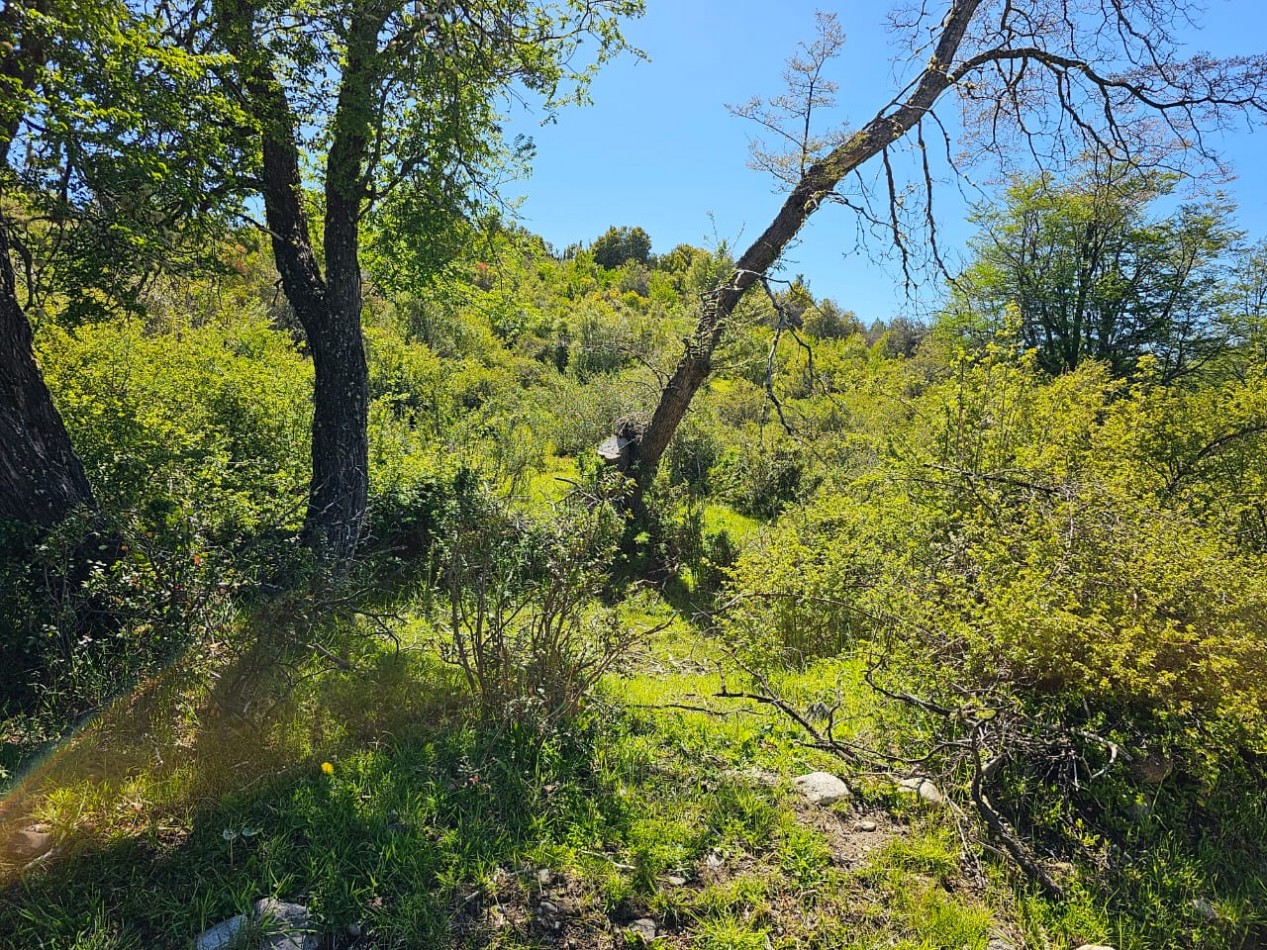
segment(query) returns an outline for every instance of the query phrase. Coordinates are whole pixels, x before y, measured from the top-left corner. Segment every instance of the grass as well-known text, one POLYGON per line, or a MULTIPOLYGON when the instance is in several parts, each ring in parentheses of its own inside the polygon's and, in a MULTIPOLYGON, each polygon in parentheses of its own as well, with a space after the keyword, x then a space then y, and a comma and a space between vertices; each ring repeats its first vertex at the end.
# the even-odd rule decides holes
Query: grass
MULTIPOLYGON (((621 947, 638 945, 622 928, 646 915, 661 927, 654 946, 668 948, 984 948, 998 934, 1033 947, 1069 947, 1101 940, 1123 950, 1160 946, 1157 934, 1197 927, 1189 946, 1231 947, 1262 923, 1262 880, 1216 881, 1213 869, 1237 867, 1210 842, 1194 850, 1182 834, 1147 838, 1147 857, 1133 864, 1131 890, 1108 894, 1093 871, 1076 872, 1067 901, 1040 899, 986 853, 984 886, 974 883, 953 814, 895 795, 884 781, 854 775, 855 802, 817 811, 801 803, 789 780, 798 773, 842 764, 802 744, 794 726, 765 707, 717 698, 718 647, 677 622, 609 682, 574 730, 546 737, 526 728, 488 731, 469 722, 450 671, 431 657, 421 633, 401 654, 361 646, 355 673, 335 671, 303 680, 268 710, 244 717, 227 714, 228 670, 215 687, 157 684, 105 715, 9 797, 7 817, 46 822, 59 842, 56 857, 9 880, 0 892, 0 948, 187 948, 196 933, 268 896, 303 900, 330 934, 361 928, 365 947, 621 947), (1201 925, 1185 900, 1211 893, 1222 921, 1201 925), (883 826, 871 837, 852 828, 864 811, 883 826)), ((860 670, 848 661, 832 661, 780 677, 779 688, 806 704, 839 690, 862 735, 894 728, 859 684, 860 670)), ((664 607, 646 595, 623 608, 629 623, 663 619, 664 607)), ((1244 835, 1260 827, 1251 813, 1243 818, 1244 835)))

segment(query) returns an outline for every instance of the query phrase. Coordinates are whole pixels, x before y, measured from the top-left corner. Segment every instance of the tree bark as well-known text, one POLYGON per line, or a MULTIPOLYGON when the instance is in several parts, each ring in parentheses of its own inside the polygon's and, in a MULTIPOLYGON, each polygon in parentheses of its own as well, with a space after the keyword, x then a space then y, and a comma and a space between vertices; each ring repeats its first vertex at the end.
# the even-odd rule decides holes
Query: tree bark
POLYGON ((326 174, 325 277, 317 263, 305 210, 296 117, 265 50, 254 35, 254 9, 249 0, 227 0, 216 6, 227 47, 238 61, 251 105, 260 126, 263 161, 263 193, 266 222, 285 295, 304 329, 314 364, 314 414, 312 434, 312 474, 304 532, 307 543, 320 553, 346 564, 354 555, 364 529, 368 499, 368 372, 361 328, 362 295, 359 256, 359 223, 364 194, 364 166, 369 147, 373 109, 371 77, 380 17, 355 15, 350 31, 326 174))
POLYGON ((95 504, 86 476, 34 358, 32 329, 17 299, 15 275, 9 255, 6 224, 0 216, 0 519, 49 527, 59 522, 77 508, 95 504))
POLYGON ((910 96, 894 108, 882 111, 822 160, 811 165, 794 188, 771 224, 742 255, 727 282, 704 296, 700 319, 683 355, 662 394, 651 421, 638 440, 633 469, 638 495, 649 485, 660 460, 687 411, 694 396, 711 371, 712 354, 723 336, 727 321, 747 289, 762 279, 812 214, 846 175, 884 150, 918 124, 953 81, 949 68, 981 0, 961 0, 953 4, 943 23, 938 45, 910 96))
MULTIPOLYGON (((34 354, 32 330, 17 296, 17 283, 10 252, 7 221, 0 210, 0 519, 42 526, 55 525, 77 508, 95 505, 86 475, 37 365, 34 354)), ((7 3, 0 13, 0 35, 14 38, 0 57, 0 76, 21 88, 30 88, 44 57, 39 38, 20 33, 18 16, 15 6, 7 3)), ((0 177, 8 170, 8 152, 22 119, 19 106, 0 109, 0 177)))

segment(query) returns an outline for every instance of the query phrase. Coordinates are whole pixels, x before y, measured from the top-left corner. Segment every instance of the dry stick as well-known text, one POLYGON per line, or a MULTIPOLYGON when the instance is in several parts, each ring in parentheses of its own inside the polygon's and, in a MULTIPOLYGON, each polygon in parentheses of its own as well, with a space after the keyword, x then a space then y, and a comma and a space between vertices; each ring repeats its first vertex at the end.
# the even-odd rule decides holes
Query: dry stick
MULTIPOLYGON (((971 732, 969 740, 947 740, 936 744, 921 758, 911 759, 856 745, 843 743, 831 736, 825 736, 787 702, 775 696, 765 678, 741 665, 767 691, 767 695, 732 691, 723 684, 716 697, 745 699, 772 706, 791 718, 815 740, 816 747, 832 752, 852 763, 863 764, 864 756, 912 767, 926 762, 939 752, 952 748, 971 750, 974 770, 969 796, 987 826, 1017 865, 1049 895, 1060 898, 1063 889, 1038 862, 1028 848, 1015 834, 990 802, 983 789, 984 778, 1005 761, 1003 755, 997 756, 984 766, 981 761, 982 730, 999 715, 997 707, 980 710, 990 714, 987 718, 970 717, 971 732)), ((928 712, 948 718, 962 716, 963 710, 954 710, 906 692, 890 692, 874 682, 872 669, 864 675, 869 685, 882 695, 928 712)))
POLYGON ((981 759, 981 729, 984 723, 976 722, 973 728, 973 777, 970 788, 970 795, 983 819, 1016 863, 1052 897, 1062 897, 1062 888, 1036 860, 1024 843, 1014 834, 986 796, 982 788, 984 775, 1002 763, 1004 756, 998 755, 983 767, 981 759))

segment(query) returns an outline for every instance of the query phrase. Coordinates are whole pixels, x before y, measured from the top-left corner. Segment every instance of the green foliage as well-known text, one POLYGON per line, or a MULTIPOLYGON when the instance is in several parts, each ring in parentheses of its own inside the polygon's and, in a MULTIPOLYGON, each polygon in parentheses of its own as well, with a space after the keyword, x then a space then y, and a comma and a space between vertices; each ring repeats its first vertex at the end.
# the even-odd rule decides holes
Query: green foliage
POLYGON ((99 498, 111 509, 196 505, 216 536, 225 539, 263 527, 296 524, 296 502, 308 480, 308 432, 311 416, 311 372, 285 335, 270 329, 261 320, 246 318, 233 324, 187 327, 166 334, 146 334, 133 322, 98 324, 73 333, 50 327, 38 342, 48 381, 99 498))
POLYGON ((1165 219, 1149 219, 1148 207, 1172 192, 1178 182, 1171 176, 1112 165, 1088 168, 1067 185, 1055 182, 1050 176, 1013 182, 1002 208, 981 209, 975 218, 983 230, 975 242, 977 259, 958 288, 959 321, 983 323, 987 334, 1005 324, 1008 307, 1017 308, 1022 345, 1036 350, 1039 366, 1052 375, 1073 369, 1086 359, 1106 362, 1117 376, 1131 374, 1140 355, 1152 354, 1168 379, 1192 371, 1220 349, 1218 258, 1240 237, 1229 223, 1230 208, 1218 202, 1185 204, 1165 219))
POLYGON ((612 226, 589 247, 589 252, 597 265, 610 270, 616 269, 629 262, 646 265, 650 262, 651 239, 641 227, 619 227, 612 226))
POLYGON ((489 721, 551 730, 574 719, 603 675, 631 645, 632 635, 613 614, 594 603, 608 580, 622 525, 618 512, 605 499, 573 508, 566 516, 536 525, 512 514, 486 495, 468 491, 446 513, 438 562, 444 591, 443 622, 447 627, 442 656, 460 669, 483 717, 489 721))
POLYGON ((16 4, 6 8, 5 26, 12 30, 3 55, 7 61, 0 87, 0 175, 6 198, 0 210, 27 264, 21 270, 26 309, 74 323, 120 309, 138 310, 142 291, 157 270, 214 270, 218 263, 213 248, 234 189, 233 174, 224 174, 243 154, 238 132, 243 116, 236 100, 221 93, 209 79, 226 60, 215 53, 195 52, 177 36, 188 24, 166 7, 147 7, 106 0, 89 4, 66 3, 16 4))

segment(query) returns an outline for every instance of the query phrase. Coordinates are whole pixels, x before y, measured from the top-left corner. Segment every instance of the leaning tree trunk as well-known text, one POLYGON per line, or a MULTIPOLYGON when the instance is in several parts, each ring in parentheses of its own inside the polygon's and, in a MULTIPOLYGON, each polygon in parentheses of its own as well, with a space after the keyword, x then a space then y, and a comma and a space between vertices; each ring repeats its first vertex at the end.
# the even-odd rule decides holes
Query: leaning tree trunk
POLYGON ((939 96, 954 83, 949 68, 981 0, 958 0, 947 15, 939 41, 911 96, 892 109, 880 113, 822 160, 811 165, 786 200, 772 223, 744 253, 727 281, 704 296, 701 316, 675 371, 665 387, 650 422, 638 438, 630 466, 636 483, 635 498, 640 498, 653 477, 660 460, 687 411, 694 396, 711 372, 712 355, 723 335, 728 320, 747 288, 762 280, 803 225, 846 175, 889 147, 924 119, 939 96))

